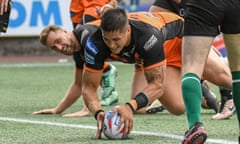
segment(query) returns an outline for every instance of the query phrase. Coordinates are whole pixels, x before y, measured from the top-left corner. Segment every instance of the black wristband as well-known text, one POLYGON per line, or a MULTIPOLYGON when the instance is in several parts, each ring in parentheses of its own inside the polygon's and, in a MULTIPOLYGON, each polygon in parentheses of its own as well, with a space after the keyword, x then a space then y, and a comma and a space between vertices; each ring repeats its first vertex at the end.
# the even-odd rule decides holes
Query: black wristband
POLYGON ((135 111, 132 105, 128 102, 125 104, 128 105, 134 114, 134 112, 135 111))
POLYGON ((136 100, 137 106, 137 110, 142 108, 146 106, 147 106, 149 101, 147 96, 143 93, 142 92, 138 94, 137 94, 135 98, 134 99, 136 100))
POLYGON ((105 111, 101 109, 97 111, 94 116, 95 116, 96 121, 97 119, 97 117, 100 112, 104 112, 105 111))

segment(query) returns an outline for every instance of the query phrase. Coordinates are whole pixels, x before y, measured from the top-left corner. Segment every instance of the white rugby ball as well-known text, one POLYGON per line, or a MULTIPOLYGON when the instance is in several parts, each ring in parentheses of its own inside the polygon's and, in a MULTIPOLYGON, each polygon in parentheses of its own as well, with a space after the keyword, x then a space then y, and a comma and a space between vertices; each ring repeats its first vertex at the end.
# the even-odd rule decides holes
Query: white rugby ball
POLYGON ((111 112, 111 111, 112 110, 108 111, 105 115, 104 119, 103 132, 105 136, 109 139, 126 139, 127 137, 127 135, 124 135, 124 124, 119 128, 121 129, 118 129, 118 125, 120 121, 120 116, 119 114, 115 112, 111 112))

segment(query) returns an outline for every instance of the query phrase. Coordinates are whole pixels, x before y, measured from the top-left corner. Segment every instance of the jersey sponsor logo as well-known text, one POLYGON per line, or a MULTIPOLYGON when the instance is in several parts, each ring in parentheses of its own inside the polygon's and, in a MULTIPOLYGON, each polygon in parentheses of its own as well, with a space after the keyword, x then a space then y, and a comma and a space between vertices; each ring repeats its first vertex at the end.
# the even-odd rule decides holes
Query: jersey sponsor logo
POLYGON ((92 41, 90 38, 88 38, 86 44, 86 49, 90 54, 95 55, 98 53, 98 50, 96 46, 92 41))
POLYGON ((85 50, 85 59, 86 63, 93 64, 95 63, 95 59, 94 56, 93 56, 86 51, 88 50, 85 50))
POLYGON ((86 44, 85 51, 84 55, 86 63, 93 64, 95 64, 95 56, 98 52, 98 50, 96 46, 92 41, 90 38, 88 38, 86 44))
POLYGON ((144 49, 147 51, 151 49, 157 42, 157 39, 155 35, 152 35, 144 45, 144 49))

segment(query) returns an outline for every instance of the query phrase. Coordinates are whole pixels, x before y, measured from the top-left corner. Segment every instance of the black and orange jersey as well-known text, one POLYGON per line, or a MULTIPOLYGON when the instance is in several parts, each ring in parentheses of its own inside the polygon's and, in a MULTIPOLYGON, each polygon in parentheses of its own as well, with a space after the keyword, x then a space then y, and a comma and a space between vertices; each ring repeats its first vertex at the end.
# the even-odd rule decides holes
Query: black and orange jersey
POLYGON ((126 63, 129 63, 141 65, 143 69, 147 70, 155 67, 161 65, 166 62, 165 57, 163 46, 164 46, 165 41, 177 38, 181 38, 183 29, 183 19, 175 14, 171 13, 161 12, 152 13, 148 12, 139 12, 137 13, 133 13, 129 14, 129 23, 131 27, 132 31, 131 36, 131 42, 129 46, 124 48, 119 54, 113 54, 103 41, 101 30, 99 29, 93 34, 87 38, 84 48, 85 48, 84 56, 86 68, 86 70, 90 71, 95 72, 99 71, 100 73, 103 69, 104 61, 109 59, 119 61, 126 63))
POLYGON ((168 39, 170 39, 174 37, 182 37, 183 27, 183 18, 179 17, 178 15, 167 12, 138 12, 134 13, 129 13, 128 16, 129 20, 137 21, 140 22, 151 25, 152 26, 156 28, 165 36, 165 40, 168 39), (168 35, 163 34, 166 30, 168 33, 168 35))
POLYGON ((74 53, 73 56, 74 61, 77 68, 83 69, 84 61, 84 49, 87 38, 97 30, 99 25, 99 22, 95 21, 93 22, 92 22, 88 24, 82 25, 73 30, 74 35, 75 35, 78 40, 80 44, 80 51, 74 53))

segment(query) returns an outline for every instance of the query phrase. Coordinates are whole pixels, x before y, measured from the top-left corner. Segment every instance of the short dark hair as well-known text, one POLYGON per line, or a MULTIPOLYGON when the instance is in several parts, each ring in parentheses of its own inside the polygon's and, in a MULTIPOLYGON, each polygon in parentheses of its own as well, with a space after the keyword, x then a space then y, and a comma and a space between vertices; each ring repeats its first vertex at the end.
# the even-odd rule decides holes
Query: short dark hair
POLYGON ((124 30, 124 29, 128 24, 128 18, 125 10, 120 8, 114 8, 116 9, 111 9, 104 13, 104 14, 101 19, 101 24, 100 26, 103 31, 112 32, 116 31, 120 31, 124 30))

